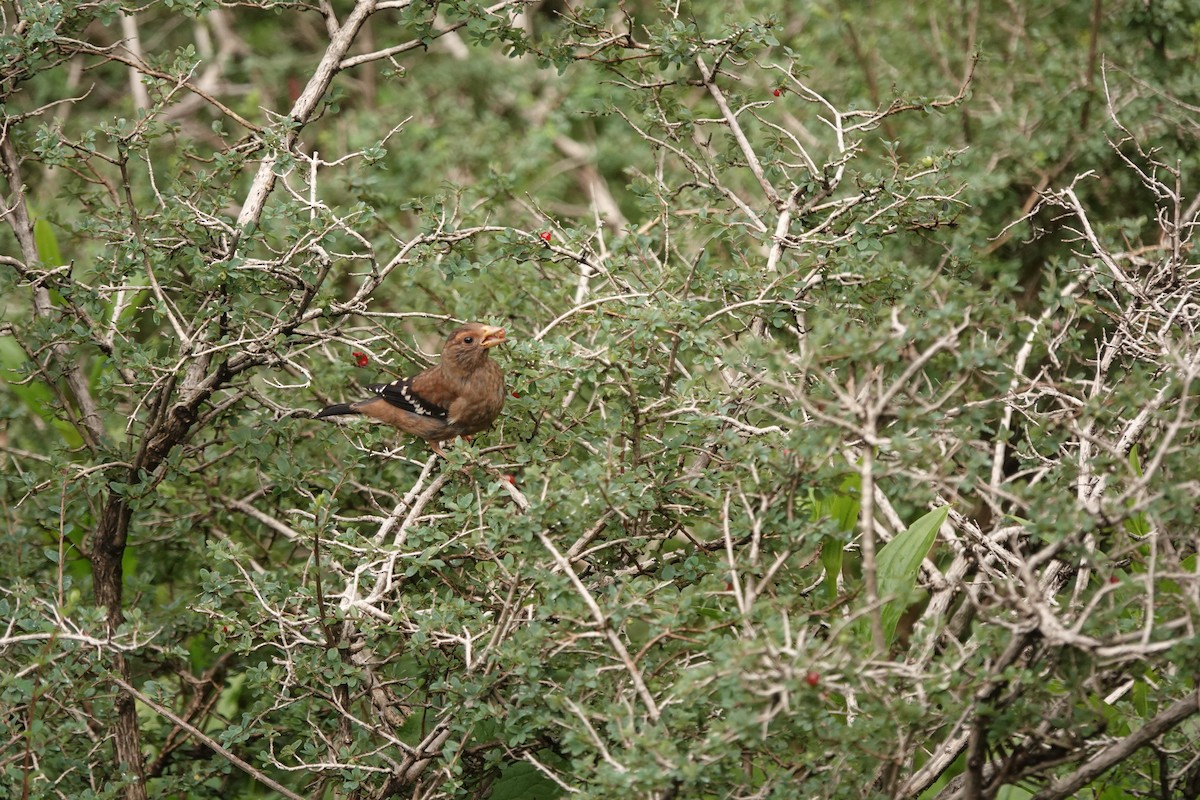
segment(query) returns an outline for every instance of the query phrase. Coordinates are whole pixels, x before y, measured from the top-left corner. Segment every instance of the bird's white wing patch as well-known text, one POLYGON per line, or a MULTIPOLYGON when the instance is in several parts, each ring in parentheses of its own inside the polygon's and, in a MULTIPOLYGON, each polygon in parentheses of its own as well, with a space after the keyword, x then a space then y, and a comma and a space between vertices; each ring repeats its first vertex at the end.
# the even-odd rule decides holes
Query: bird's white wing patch
POLYGON ((422 397, 413 389, 411 379, 405 378, 386 384, 371 385, 367 387, 394 406, 424 416, 440 419, 446 419, 449 411, 422 397))

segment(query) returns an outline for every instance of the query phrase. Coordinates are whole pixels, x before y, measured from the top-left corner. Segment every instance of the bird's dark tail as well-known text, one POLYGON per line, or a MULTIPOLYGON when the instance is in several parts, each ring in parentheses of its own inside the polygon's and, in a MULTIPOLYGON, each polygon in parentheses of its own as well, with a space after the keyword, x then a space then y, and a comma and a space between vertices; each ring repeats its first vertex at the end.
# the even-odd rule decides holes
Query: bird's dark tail
POLYGON ((340 403, 326 407, 313 416, 316 418, 321 418, 333 416, 353 414, 359 413, 352 408, 350 404, 344 403, 340 403))

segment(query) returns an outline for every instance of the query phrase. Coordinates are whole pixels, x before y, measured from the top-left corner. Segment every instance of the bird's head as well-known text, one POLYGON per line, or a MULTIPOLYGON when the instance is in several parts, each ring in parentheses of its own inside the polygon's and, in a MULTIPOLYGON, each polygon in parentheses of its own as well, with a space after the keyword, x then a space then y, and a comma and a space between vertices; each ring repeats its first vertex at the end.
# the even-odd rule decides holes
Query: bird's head
POLYGON ((442 352, 442 367, 461 373, 467 373, 481 366, 488 357, 488 349, 506 342, 506 334, 503 328, 484 325, 479 323, 470 323, 459 328, 450 335, 442 352))

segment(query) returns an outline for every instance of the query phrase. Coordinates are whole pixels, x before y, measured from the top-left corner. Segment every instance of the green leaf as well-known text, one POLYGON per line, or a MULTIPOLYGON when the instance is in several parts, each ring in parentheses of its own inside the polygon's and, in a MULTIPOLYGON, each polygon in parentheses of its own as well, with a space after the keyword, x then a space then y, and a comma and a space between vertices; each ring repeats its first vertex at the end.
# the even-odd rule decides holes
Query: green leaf
POLYGON ((1131 448, 1128 455, 1128 461, 1136 476, 1140 478, 1143 476, 1143 471, 1140 463, 1139 448, 1137 444, 1134 444, 1131 448))
MULTIPOLYGON (((860 479, 856 473, 843 478, 837 492, 822 497, 813 503, 814 509, 813 520, 832 519, 840 531, 851 532, 855 528, 860 508, 860 500, 858 494, 860 479)), ((844 552, 842 540, 832 537, 824 537, 821 547, 821 561, 825 571, 824 586, 827 598, 832 602, 837 599, 837 577, 841 572, 844 552)))
MULTIPOLYGON (((1144 513, 1136 512, 1123 521, 1123 526, 1127 532, 1135 536, 1142 537, 1146 536, 1150 533, 1151 527, 1149 521, 1144 513)), ((1144 475, 1140 462, 1138 446, 1135 444, 1130 450, 1128 457, 1129 464, 1135 475, 1140 478, 1144 475)))
POLYGON ((899 618, 908 604, 907 599, 915 586, 921 563, 927 555, 935 540, 937 531, 948 515, 949 506, 943 506, 927 513, 881 548, 877 555, 877 584, 880 597, 895 597, 886 603, 883 609, 883 627, 886 640, 892 641, 899 618))
POLYGON ((83 441, 77 430, 68 422, 56 417, 53 410, 54 394, 50 387, 42 381, 32 380, 22 382, 22 373, 28 362, 24 352, 14 339, 10 337, 0 338, 0 376, 13 394, 20 399, 30 413, 37 415, 58 430, 67 446, 73 448, 81 446, 83 441))
POLYGON ((827 598, 831 603, 837 599, 837 578, 841 572, 843 557, 843 547, 841 542, 833 537, 828 536, 823 539, 821 547, 821 561, 825 571, 824 585, 827 598))
POLYGON ((49 222, 44 219, 37 219, 34 224, 34 235, 38 256, 43 266, 51 268, 62 265, 64 261, 53 230, 49 222))
MULTIPOLYGON (((505 800, 509 798, 521 798, 525 800, 535 800, 562 797, 562 792, 556 784, 541 773, 530 763, 518 762, 501 767, 501 774, 489 796, 495 800, 505 800)), ((548 757, 543 753, 542 758, 548 757)))

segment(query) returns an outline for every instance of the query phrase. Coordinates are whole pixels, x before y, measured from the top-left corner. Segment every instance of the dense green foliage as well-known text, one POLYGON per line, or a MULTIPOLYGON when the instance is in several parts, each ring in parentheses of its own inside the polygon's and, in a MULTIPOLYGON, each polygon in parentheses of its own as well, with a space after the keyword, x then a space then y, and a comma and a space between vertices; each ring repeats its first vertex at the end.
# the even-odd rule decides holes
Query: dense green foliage
POLYGON ((1192 249, 1200 202, 1187 180, 1199 167, 1200 13, 1185 3, 835 3, 526 2, 256 2, 47 0, 3 5, 0 34, 0 291, 0 452, 4 454, 0 602, 0 797, 379 798, 1195 797, 1200 788, 1197 520, 1200 275, 1192 249), (391 430, 308 419, 322 404, 360 397, 364 386, 424 366, 458 319, 505 325, 512 343, 496 352, 512 391, 497 427, 436 456, 391 430))

